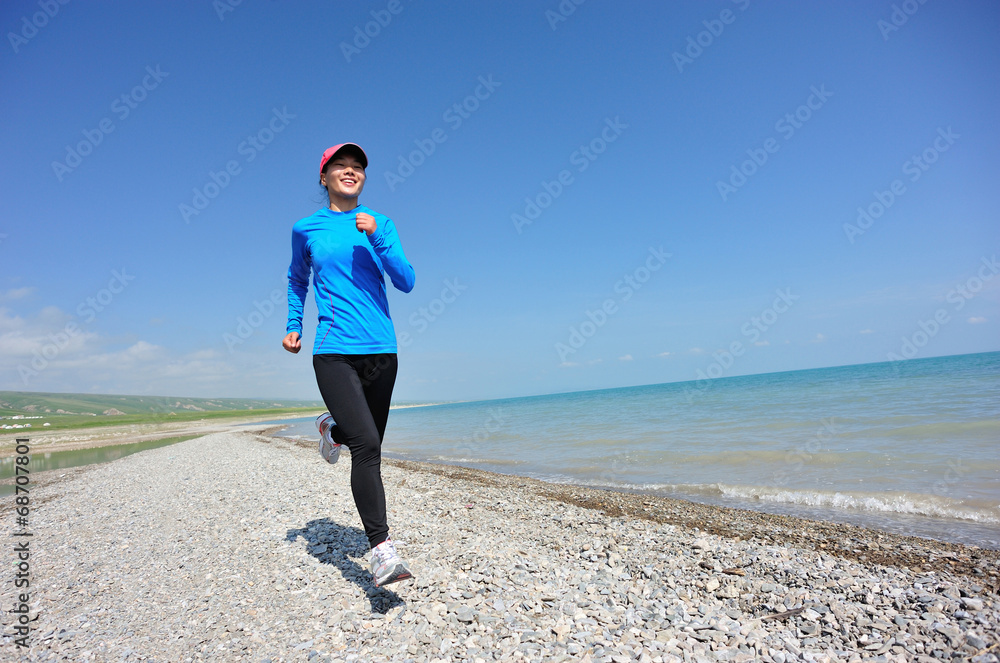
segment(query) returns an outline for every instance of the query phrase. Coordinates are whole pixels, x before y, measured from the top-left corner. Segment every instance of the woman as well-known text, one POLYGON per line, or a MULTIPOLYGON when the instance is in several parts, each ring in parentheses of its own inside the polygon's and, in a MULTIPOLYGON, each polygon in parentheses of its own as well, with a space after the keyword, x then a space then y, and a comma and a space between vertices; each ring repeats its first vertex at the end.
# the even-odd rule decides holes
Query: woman
POLYGON ((357 203, 365 182, 368 158, 358 144, 346 143, 327 148, 321 159, 320 184, 328 191, 329 207, 295 223, 292 232, 292 257, 288 275, 288 319, 283 347, 294 354, 301 349, 302 312, 312 270, 319 321, 313 349, 313 364, 319 389, 335 425, 330 426, 327 414, 317 421, 321 431, 320 451, 329 462, 336 462, 341 443, 351 451, 351 490, 372 551, 371 568, 376 587, 410 578, 412 573, 396 551, 388 534, 385 497, 380 468, 380 452, 397 370, 396 339, 388 309, 383 270, 398 290, 409 293, 414 285, 414 270, 404 255, 393 221, 357 203))

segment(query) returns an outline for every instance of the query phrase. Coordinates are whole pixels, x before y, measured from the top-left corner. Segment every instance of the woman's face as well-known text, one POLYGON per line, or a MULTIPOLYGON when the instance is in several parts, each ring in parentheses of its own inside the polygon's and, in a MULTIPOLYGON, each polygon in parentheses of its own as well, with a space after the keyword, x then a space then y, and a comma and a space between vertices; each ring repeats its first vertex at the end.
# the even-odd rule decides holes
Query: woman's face
POLYGON ((331 198, 335 197, 348 199, 357 198, 363 189, 366 178, 365 171, 361 163, 355 156, 348 154, 334 156, 326 165, 322 176, 321 183, 328 191, 331 198))

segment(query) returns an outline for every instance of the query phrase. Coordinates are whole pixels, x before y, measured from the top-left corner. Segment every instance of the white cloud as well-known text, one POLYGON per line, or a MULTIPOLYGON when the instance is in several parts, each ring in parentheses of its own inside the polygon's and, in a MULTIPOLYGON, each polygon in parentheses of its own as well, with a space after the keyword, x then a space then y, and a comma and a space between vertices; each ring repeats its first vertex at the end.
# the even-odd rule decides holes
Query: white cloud
POLYGON ((694 347, 687 351, 691 354, 696 355, 701 355, 705 353, 705 350, 699 347, 694 347))
POLYGON ((30 362, 37 354, 39 363, 55 360, 57 356, 83 352, 95 335, 81 329, 74 317, 64 313, 55 307, 46 307, 33 319, 26 319, 14 314, 8 309, 0 307, 0 365, 6 364, 30 362))
POLYGON ((816 343, 820 343, 825 341, 826 339, 825 335, 821 333, 817 333, 815 337, 813 338, 811 342, 816 343))
POLYGON ((0 308, 0 332, 6 332, 22 328, 25 323, 23 318, 14 314, 8 309, 4 308, 0 308))
POLYGON ((770 343, 767 339, 762 341, 758 341, 753 344, 756 346, 762 347, 767 346, 771 344, 770 343))
POLYGON ((671 356, 671 352, 667 351, 658 354, 657 357, 666 357, 671 356))
POLYGON ((21 287, 23 288, 10 289, 0 295, 0 301, 12 301, 24 298, 36 291, 34 287, 21 287))
POLYGON ((874 333, 874 331, 870 329, 865 329, 858 332, 861 334, 869 334, 874 333))
MULTIPOLYGON (((27 391, 127 393, 147 394, 158 393, 213 397, 250 397, 276 395, 276 384, 282 375, 296 370, 289 362, 281 363, 285 352, 279 348, 261 353, 224 353, 222 343, 182 353, 141 339, 125 341, 96 332, 88 323, 55 307, 47 307, 34 315, 22 317, 5 308, 0 308, 0 389, 27 391)), ((285 398, 310 398, 302 393, 291 396, 286 393, 285 398)))
POLYGON ((968 318, 968 323, 971 324, 981 324, 986 322, 986 318, 984 317, 972 317, 968 318))
POLYGON ((621 361, 633 361, 633 358, 631 354, 627 354, 618 358, 621 361))
POLYGON ((576 367, 581 365, 579 364, 580 363, 564 361, 557 366, 562 367, 576 367))

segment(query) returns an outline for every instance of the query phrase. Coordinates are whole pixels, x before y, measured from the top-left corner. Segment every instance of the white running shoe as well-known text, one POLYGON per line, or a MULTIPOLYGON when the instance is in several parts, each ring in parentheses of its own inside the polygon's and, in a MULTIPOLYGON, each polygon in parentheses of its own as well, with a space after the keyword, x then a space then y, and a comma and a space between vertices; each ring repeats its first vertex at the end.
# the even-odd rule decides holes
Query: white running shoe
POLYGON ((327 412, 318 417, 316 421, 316 425, 320 433, 319 450, 320 454, 328 463, 333 464, 337 463, 343 445, 335 443, 331 435, 332 429, 335 423, 331 415, 327 412))
POLYGON ((387 539, 372 550, 371 559, 371 569, 375 586, 378 587, 411 578, 412 574, 408 566, 400 557, 396 551, 391 539, 387 539))

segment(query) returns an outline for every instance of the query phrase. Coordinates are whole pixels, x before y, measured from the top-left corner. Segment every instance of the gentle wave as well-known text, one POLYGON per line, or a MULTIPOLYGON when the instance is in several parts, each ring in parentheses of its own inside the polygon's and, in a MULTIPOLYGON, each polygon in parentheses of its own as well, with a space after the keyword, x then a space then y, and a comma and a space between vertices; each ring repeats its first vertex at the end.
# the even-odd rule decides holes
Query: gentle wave
POLYGON ((983 505, 975 506, 964 501, 940 496, 899 492, 887 493, 862 493, 814 491, 801 491, 767 488, 732 486, 717 484, 716 488, 723 496, 764 501, 880 512, 887 512, 967 520, 983 524, 1000 524, 1000 508, 983 505))
MULTIPOLYGON (((986 504, 970 504, 968 500, 959 500, 940 496, 899 492, 873 493, 865 492, 792 490, 768 487, 720 484, 609 484, 590 481, 586 484, 633 491, 688 495, 718 496, 746 502, 763 502, 859 511, 902 514, 969 521, 985 525, 1000 525, 1000 505, 986 504)), ((560 482, 567 482, 565 477, 559 477, 560 482)))

